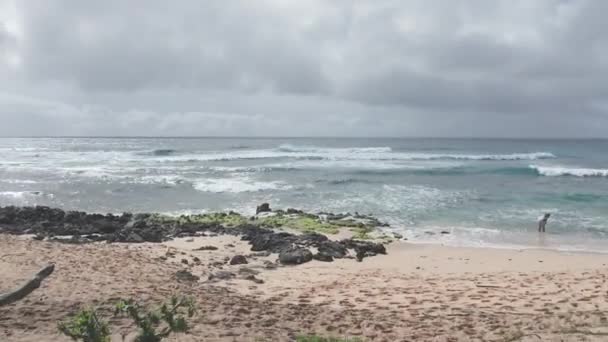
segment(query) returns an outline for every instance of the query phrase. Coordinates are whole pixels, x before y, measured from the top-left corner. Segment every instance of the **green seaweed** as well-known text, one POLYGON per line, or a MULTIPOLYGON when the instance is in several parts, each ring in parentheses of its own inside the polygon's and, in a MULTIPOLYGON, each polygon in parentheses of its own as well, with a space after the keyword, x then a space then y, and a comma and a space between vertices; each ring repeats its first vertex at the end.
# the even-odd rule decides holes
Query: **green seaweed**
POLYGON ((316 232, 330 234, 335 234, 339 232, 339 228, 331 224, 320 221, 322 220, 306 216, 302 216, 293 220, 285 226, 289 228, 292 228, 306 232, 316 232))
POLYGON ((300 215, 289 216, 281 214, 276 214, 278 215, 269 216, 257 219, 255 223, 262 227, 273 228, 283 228, 292 229, 305 232, 315 232, 329 234, 335 234, 340 230, 335 226, 325 222, 322 222, 317 216, 308 214, 306 215, 298 214, 300 215))
POLYGON ((242 215, 231 211, 227 213, 222 212, 218 213, 200 214, 197 215, 181 216, 178 221, 181 224, 193 223, 196 224, 217 224, 222 225, 229 228, 238 226, 247 223, 248 219, 242 215))
POLYGON ((144 218, 147 222, 168 225, 203 224, 217 224, 229 228, 236 227, 245 224, 251 224, 266 228, 277 229, 291 229, 303 232, 315 232, 325 234, 336 234, 343 228, 349 228, 354 234, 354 238, 359 239, 373 239, 377 237, 371 236, 377 226, 381 224, 378 220, 372 217, 362 216, 335 218, 329 217, 329 220, 325 220, 321 217, 317 215, 303 212, 289 213, 282 210, 278 210, 272 215, 251 219, 235 212, 220 212, 192 215, 183 215, 178 217, 159 214, 152 214, 144 218))

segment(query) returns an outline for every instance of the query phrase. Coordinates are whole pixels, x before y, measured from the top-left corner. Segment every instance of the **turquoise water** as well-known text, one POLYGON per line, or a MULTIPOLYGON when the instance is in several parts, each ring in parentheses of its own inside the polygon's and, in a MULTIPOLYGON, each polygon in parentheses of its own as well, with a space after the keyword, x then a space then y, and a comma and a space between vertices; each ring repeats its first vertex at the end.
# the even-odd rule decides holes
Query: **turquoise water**
POLYGON ((258 202, 270 202, 273 207, 294 207, 310 210, 371 213, 391 223, 394 230, 415 241, 460 245, 513 247, 530 246, 577 250, 608 251, 608 187, 608 140, 390 139, 318 139, 160 138, 2 138, 0 142, 0 205, 30 205, 39 204, 97 212, 154 211, 173 213, 190 213, 231 209, 251 215, 258 202), (552 213, 546 236, 541 241, 535 231, 537 218, 546 212, 552 213), (436 234, 443 230, 451 231, 449 235, 436 234))

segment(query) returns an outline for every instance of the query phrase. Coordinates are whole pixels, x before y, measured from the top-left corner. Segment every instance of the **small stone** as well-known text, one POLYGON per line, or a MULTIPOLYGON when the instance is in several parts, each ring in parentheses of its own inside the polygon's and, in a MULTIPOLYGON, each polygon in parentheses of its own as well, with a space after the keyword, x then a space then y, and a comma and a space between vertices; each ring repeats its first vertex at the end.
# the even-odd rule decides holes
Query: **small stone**
POLYGON ((204 246, 194 249, 194 251, 204 251, 208 250, 209 251, 214 250, 218 250, 218 247, 212 246, 204 246))
POLYGON ((236 275, 234 273, 226 271, 217 271, 217 272, 210 274, 208 279, 211 280, 226 280, 231 279, 236 277, 236 275))
POLYGON ((181 263, 184 264, 188 265, 189 263, 187 259, 181 259, 181 263))
POLYGON ((193 238, 189 238, 184 241, 186 242, 194 242, 194 239, 193 238))
POLYGON ((277 264, 274 263, 269 261, 265 261, 264 263, 264 267, 267 269, 276 269, 278 267, 277 264))
POLYGON ((258 284, 262 284, 265 282, 261 279, 257 278, 253 275, 249 275, 244 278, 247 280, 249 280, 254 282, 258 284))
POLYGON ((441 231, 440 233, 444 235, 450 234, 450 232, 448 231, 441 231))
POLYGON ((194 275, 190 272, 186 270, 180 270, 175 273, 175 276, 179 282, 180 281, 194 282, 199 280, 199 277, 194 275))

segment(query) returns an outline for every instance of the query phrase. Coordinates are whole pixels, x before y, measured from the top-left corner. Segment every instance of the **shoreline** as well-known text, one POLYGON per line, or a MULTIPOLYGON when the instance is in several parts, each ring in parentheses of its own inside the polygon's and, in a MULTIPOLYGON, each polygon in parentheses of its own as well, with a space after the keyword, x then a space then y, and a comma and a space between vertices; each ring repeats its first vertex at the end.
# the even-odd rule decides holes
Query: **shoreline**
POLYGON ((313 334, 329 337, 358 337, 366 341, 406 340, 427 341, 531 341, 559 339, 565 341, 601 341, 603 337, 592 333, 608 333, 608 282, 608 256, 540 250, 504 250, 488 248, 453 247, 401 242, 388 244, 386 253, 359 262, 349 259, 338 259, 330 263, 315 260, 296 266, 282 266, 276 262, 278 255, 252 252, 247 242, 230 235, 187 237, 159 243, 104 243, 71 244, 33 240, 29 237, 0 234, 0 274, 0 293, 28 278, 41 265, 54 261, 57 269, 42 286, 23 300, 0 308, 0 339, 8 341, 69 341, 57 333, 56 323, 75 314, 78 308, 95 305, 117 332, 126 333, 134 331, 128 321, 115 319, 107 312, 117 298, 133 298, 148 305, 153 305, 175 293, 193 296, 201 313, 193 319, 191 332, 179 336, 178 341, 292 341, 296 335, 313 334), (236 255, 244 255, 248 263, 231 265, 229 260, 236 255), (183 270, 198 278, 182 280, 176 275, 183 270), (214 246, 217 250, 196 250, 203 246, 214 246))
MULTIPOLYGON (((359 338, 365 341, 390 341, 397 340, 434 341, 601 341, 608 333, 608 254, 585 252, 567 252, 540 248, 510 249, 482 247, 460 247, 408 241, 394 241, 390 243, 356 242, 352 236, 371 234, 366 229, 338 228, 292 208, 283 214, 262 214, 257 224, 287 223, 306 228, 315 227, 337 234, 313 234, 285 228, 279 230, 244 224, 242 215, 210 214, 166 221, 163 217, 130 215, 110 216, 63 212, 48 208, 21 208, 9 226, 0 235, 0 293, 7 292, 23 282, 44 265, 55 263, 55 271, 40 287, 22 300, 0 308, 0 340, 23 342, 45 341, 56 342, 70 341, 57 332, 57 323, 74 316, 80 308, 95 307, 112 328, 113 341, 120 341, 120 335, 132 336, 134 328, 130 321, 112 316, 112 308, 118 299, 133 299, 148 307, 157 305, 175 293, 193 298, 200 313, 192 319, 190 332, 172 337, 167 341, 292 341, 299 335, 314 334, 325 337, 359 338), (311 260, 304 262, 284 262, 283 254, 294 247, 310 250, 311 260), (52 231, 94 233, 54 241, 52 231), (233 228, 223 227, 237 222, 233 228)), ((333 220, 353 224, 347 216, 331 216, 333 220)))

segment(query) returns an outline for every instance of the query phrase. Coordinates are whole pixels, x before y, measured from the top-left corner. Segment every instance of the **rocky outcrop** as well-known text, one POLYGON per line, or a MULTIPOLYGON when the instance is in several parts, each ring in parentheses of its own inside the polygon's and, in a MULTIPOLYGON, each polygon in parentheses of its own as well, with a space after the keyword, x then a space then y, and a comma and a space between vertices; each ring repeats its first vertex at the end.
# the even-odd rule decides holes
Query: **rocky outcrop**
MULTIPOLYGON (((309 249, 316 248, 315 260, 330 261, 337 258, 344 258, 354 254, 358 260, 379 254, 387 254, 384 245, 372 242, 350 239, 339 241, 331 241, 324 235, 316 233, 309 233, 298 235, 260 227, 252 223, 241 223, 233 227, 228 228, 216 222, 191 220, 187 217, 173 218, 152 214, 131 214, 113 215, 89 214, 84 212, 70 211, 40 206, 34 207, 11 207, 0 207, 0 233, 21 234, 34 234, 36 238, 76 244, 97 241, 138 243, 143 242, 161 242, 177 237, 205 235, 226 235, 241 236, 241 239, 250 242, 252 252, 278 253, 282 264, 297 264, 310 261, 313 257, 309 249)), ((207 246, 199 249, 212 250, 216 248, 207 246)), ((242 261, 239 257, 235 262, 242 261)))
POLYGON ((269 203, 262 203, 261 205, 257 206, 256 211, 256 215, 260 213, 267 212, 271 212, 271 209, 269 203))

